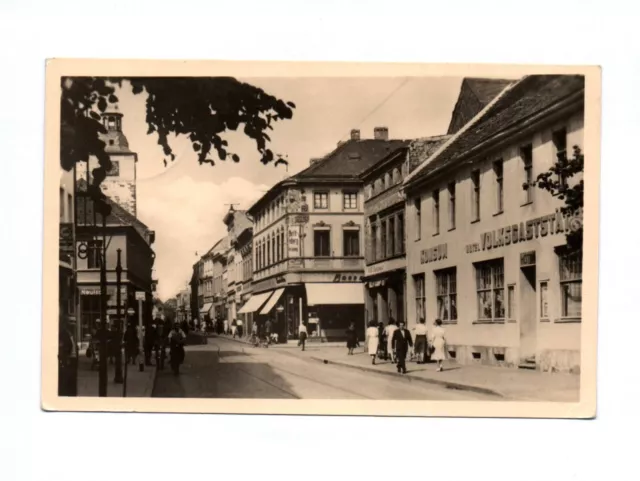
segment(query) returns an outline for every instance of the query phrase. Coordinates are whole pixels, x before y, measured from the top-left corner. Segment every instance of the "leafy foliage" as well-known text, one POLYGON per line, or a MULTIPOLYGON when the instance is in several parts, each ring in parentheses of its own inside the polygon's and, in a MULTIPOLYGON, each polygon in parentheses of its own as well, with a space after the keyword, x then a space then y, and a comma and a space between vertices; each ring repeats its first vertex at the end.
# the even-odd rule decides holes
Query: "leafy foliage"
POLYGON ((175 156, 168 140, 170 134, 187 136, 198 155, 198 163, 215 165, 214 152, 220 160, 240 161, 240 156, 229 150, 228 143, 220 135, 227 130, 236 130, 242 126, 244 134, 254 140, 263 165, 274 161, 274 154, 266 145, 271 140, 266 131, 273 130, 274 122, 292 118, 295 105, 291 102, 286 102, 266 93, 262 89, 228 77, 140 77, 130 78, 66 77, 62 79, 61 132, 61 167, 69 171, 77 162, 86 161, 93 155, 98 159, 99 165, 92 173, 94 181, 92 187, 95 195, 111 166, 110 158, 105 152, 105 144, 99 137, 107 131, 101 122, 101 114, 107 110, 110 104, 117 104, 116 86, 122 87, 124 79, 129 81, 134 94, 147 93, 146 110, 146 120, 149 127, 148 133, 158 133, 158 143, 166 157, 164 161, 167 166, 167 158, 173 161, 175 156))
POLYGON ((572 228, 566 232, 567 248, 570 252, 576 252, 582 250, 583 240, 582 214, 584 206, 584 182, 582 178, 575 182, 568 182, 571 178, 584 172, 584 155, 578 146, 573 146, 573 158, 567 158, 566 152, 558 154, 556 162, 546 172, 540 173, 531 185, 524 183, 523 188, 537 187, 554 195, 560 200, 564 201, 564 205, 561 209, 562 214, 567 217, 578 220, 572 223, 572 228))

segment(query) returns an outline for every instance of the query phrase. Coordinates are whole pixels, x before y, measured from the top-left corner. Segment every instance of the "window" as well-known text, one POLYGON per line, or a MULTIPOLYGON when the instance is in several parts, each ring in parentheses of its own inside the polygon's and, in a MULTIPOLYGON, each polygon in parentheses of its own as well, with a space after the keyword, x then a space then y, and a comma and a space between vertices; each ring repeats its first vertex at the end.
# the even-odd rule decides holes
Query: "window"
POLYGON ((504 295, 504 268, 503 259, 485 262, 476 264, 477 293, 478 305, 478 320, 485 321, 499 321, 503 320, 505 316, 504 295))
POLYGON ((437 291, 437 299, 438 317, 443 321, 453 321, 457 320, 457 308, 456 285, 456 268, 451 268, 434 272, 436 277, 437 291))
POLYGON ((493 167, 495 178, 496 214, 502 213, 504 206, 504 197, 503 174, 503 160, 498 161, 494 162, 493 167))
POLYGON ((328 207, 328 193, 326 192, 315 192, 314 195, 314 209, 327 209, 328 207))
POLYGON ((472 222, 480 220, 480 174, 479 170, 476 170, 471 173, 472 187, 472 222))
POLYGON ((455 229, 456 225, 456 204, 455 191, 456 185, 454 181, 448 185, 447 191, 448 189, 449 201, 449 229, 451 230, 455 229))
POLYGON ((60 222, 64 222, 65 220, 65 205, 64 201, 65 197, 65 192, 63 188, 60 188, 60 208, 59 206, 60 212, 60 222))
POLYGON ((379 257, 377 252, 378 246, 378 227, 375 222, 371 222, 371 261, 375 262, 379 257))
POLYGON ((540 319, 548 319, 549 315, 548 302, 548 281, 540 282, 540 319))
POLYGON ((395 229, 395 217, 393 216, 388 218, 388 232, 389 230, 388 238, 388 242, 387 257, 392 257, 395 253, 395 238, 396 234, 395 229))
POLYGON ((532 145, 528 145, 521 148, 521 156, 523 165, 524 173, 523 185, 525 186, 524 193, 524 204, 528 204, 533 202, 533 196, 534 186, 532 185, 533 181, 532 162, 532 145))
POLYGON ((387 254, 387 222, 385 218, 380 224, 380 258, 382 259, 386 258, 387 254))
POLYGON ((280 258, 281 260, 285 258, 284 251, 284 246, 285 242, 284 235, 284 230, 282 230, 280 234, 280 258))
POLYGON ((268 238, 266 244, 266 265, 268 266, 270 265, 272 261, 271 254, 271 242, 272 242, 271 238, 268 238))
POLYGON ((432 195, 433 197, 433 223, 434 235, 439 234, 440 221, 440 209, 439 190, 435 190, 432 195))
POLYGON ((425 282, 424 274, 423 274, 413 276, 415 293, 416 313, 416 320, 418 321, 425 318, 425 282))
POLYGON ((277 235, 274 237, 272 237, 271 246, 272 250, 272 254, 271 259, 272 257, 272 263, 276 263, 277 261, 277 243, 278 239, 277 235))
POLYGON ((102 251, 102 241, 98 240, 92 240, 88 242, 87 251, 87 265, 88 269, 97 269, 101 267, 102 251))
POLYGON ((398 252, 400 254, 405 254, 405 238, 404 219, 404 215, 399 213, 397 220, 397 226, 398 240, 397 244, 399 249, 398 252))
POLYGON ((343 206, 345 210, 348 209, 357 209, 357 193, 351 192, 345 192, 343 195, 343 206))
POLYGON ((567 255, 560 256, 560 281, 562 305, 561 316, 567 318, 581 318, 582 288, 582 258, 581 253, 567 255))
POLYGON ((416 235, 415 240, 420 240, 421 236, 421 228, 422 230, 421 221, 421 200, 421 198, 414 199, 415 226, 416 230, 416 235))
POLYGON ((508 310, 507 314, 507 318, 511 320, 515 319, 516 306, 515 301, 516 303, 515 296, 515 285, 509 285, 508 288, 507 311, 508 310))
POLYGON ((266 246, 266 242, 263 238, 261 249, 262 249, 262 256, 261 261, 263 269, 267 265, 266 250, 267 244, 266 246))
POLYGON ((343 251, 345 257, 356 257, 360 255, 359 246, 360 242, 359 235, 359 230, 349 229, 351 230, 343 230, 343 251))
POLYGON ((390 173, 386 173, 384 177, 384 187, 385 189, 389 188, 392 184, 391 174, 390 173))
POLYGON ((330 230, 314 230, 314 256, 321 257, 330 256, 330 230))
MULTIPOLYGON (((556 162, 565 163, 567 160, 567 137, 566 130, 562 129, 553 133, 552 137, 553 137, 554 150, 555 152, 554 165, 556 162)), ((566 184, 566 179, 558 173, 558 181, 562 184, 566 184)))

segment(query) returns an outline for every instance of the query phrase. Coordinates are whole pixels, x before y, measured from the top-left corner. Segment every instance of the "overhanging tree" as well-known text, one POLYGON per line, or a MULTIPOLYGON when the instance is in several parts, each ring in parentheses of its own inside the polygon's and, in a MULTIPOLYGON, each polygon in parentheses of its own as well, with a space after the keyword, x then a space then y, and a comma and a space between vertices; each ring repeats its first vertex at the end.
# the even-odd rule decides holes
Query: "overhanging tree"
POLYGON ((566 153, 559 153, 555 162, 546 172, 540 173, 532 184, 523 183, 524 189, 537 187, 552 194, 565 203, 560 209, 564 217, 569 219, 567 228, 565 232, 567 243, 566 247, 567 253, 576 253, 582 251, 583 241, 583 221, 582 223, 584 204, 584 182, 582 178, 575 182, 570 182, 570 179, 584 172, 584 155, 578 146, 573 146, 573 157, 568 158, 566 153))
POLYGON ((105 152, 105 144, 99 137, 107 131, 101 122, 101 116, 111 104, 117 104, 116 87, 123 87, 123 80, 128 80, 134 94, 147 93, 146 110, 146 120, 149 134, 157 132, 159 145, 163 152, 165 165, 176 158, 168 140, 170 134, 187 136, 198 156, 199 163, 215 165, 215 158, 240 162, 240 157, 229 149, 228 143, 220 136, 227 130, 235 131, 241 126, 245 135, 254 140, 263 165, 274 161, 274 155, 267 145, 270 140, 267 130, 272 130, 275 122, 292 118, 295 105, 277 98, 252 85, 227 77, 143 77, 123 78, 87 77, 63 77, 62 82, 61 119, 61 167, 68 171, 78 162, 87 161, 92 155, 98 159, 98 167, 92 171, 93 181, 90 187, 94 195, 99 195, 99 186, 112 166, 109 157, 105 152))

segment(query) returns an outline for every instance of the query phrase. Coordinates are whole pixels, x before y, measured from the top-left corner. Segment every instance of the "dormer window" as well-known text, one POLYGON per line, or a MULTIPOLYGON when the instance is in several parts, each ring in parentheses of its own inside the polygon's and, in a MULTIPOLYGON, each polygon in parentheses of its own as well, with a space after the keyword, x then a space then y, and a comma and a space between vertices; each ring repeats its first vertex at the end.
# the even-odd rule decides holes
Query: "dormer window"
POLYGON ((110 129, 115 131, 116 125, 115 117, 111 116, 109 118, 108 116, 107 127, 110 129))

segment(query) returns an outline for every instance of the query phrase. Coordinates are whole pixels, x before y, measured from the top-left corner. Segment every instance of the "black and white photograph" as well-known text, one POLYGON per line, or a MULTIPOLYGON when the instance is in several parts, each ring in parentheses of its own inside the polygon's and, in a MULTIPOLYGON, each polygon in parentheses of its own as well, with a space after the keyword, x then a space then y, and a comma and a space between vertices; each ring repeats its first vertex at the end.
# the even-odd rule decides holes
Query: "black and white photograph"
POLYGON ((69 60, 51 60, 47 67, 47 150, 45 170, 45 241, 43 336, 43 407, 50 410, 149 411, 308 414, 515 415, 522 417, 592 417, 595 413, 600 103, 600 71, 595 67, 304 64, 69 60), (57 249, 58 278, 53 275, 57 249))

